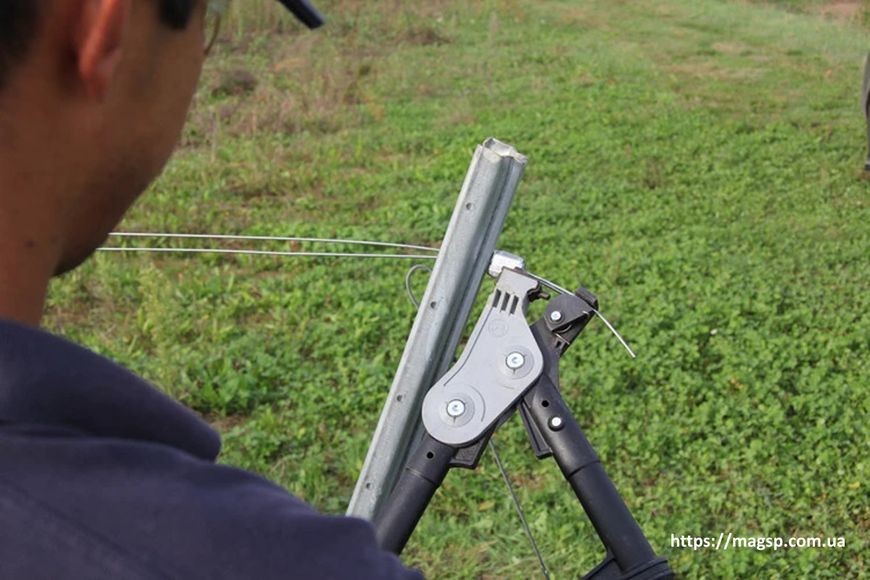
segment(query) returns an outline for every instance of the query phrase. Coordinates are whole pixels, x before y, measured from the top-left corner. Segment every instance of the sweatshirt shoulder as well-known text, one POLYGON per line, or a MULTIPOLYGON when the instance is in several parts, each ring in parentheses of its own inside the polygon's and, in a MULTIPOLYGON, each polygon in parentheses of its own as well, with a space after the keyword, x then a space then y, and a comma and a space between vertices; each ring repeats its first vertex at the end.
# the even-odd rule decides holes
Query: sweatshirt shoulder
POLYGON ((197 493, 198 514, 209 522, 216 546, 233 547, 220 567, 237 569, 230 577, 286 578, 289 571, 299 578, 344 578, 389 579, 422 578, 421 574, 406 569, 395 556, 380 549, 377 544, 372 526, 364 520, 349 517, 322 515, 283 489, 253 474, 227 466, 213 466, 192 481, 191 493, 200 488, 198 477, 207 477, 211 493, 203 495, 197 493))
POLYGON ((419 573, 406 569, 396 557, 378 548, 371 524, 359 519, 321 514, 281 487, 251 472, 211 462, 166 445, 84 437, 28 438, 14 441, 0 437, 0 453, 12 468, 0 477, 89 534, 139 557, 145 565, 173 572, 168 576, 188 579, 289 578, 420 578, 419 573))

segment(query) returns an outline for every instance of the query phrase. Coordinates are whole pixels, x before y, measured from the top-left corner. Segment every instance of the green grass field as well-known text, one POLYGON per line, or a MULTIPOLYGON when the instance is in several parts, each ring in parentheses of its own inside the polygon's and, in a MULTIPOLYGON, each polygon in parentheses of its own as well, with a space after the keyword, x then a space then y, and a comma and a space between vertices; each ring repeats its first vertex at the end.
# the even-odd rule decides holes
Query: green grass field
MULTIPOLYGON (((870 182, 861 172, 867 148, 859 97, 863 60, 870 48, 864 7, 849 19, 824 15, 815 1, 756 4, 707 0, 426 2, 323 0, 331 24, 320 33, 306 33, 262 4, 250 3, 230 26, 209 63, 179 152, 163 176, 122 225, 123 230, 357 237, 437 245, 443 235, 475 145, 491 135, 511 143, 531 159, 499 247, 524 256, 532 270, 567 286, 586 285, 640 356, 631 361, 601 324, 593 323, 562 362, 564 394, 652 543, 685 578, 866 578, 869 514, 867 481, 870 332, 870 182), (845 536, 845 549, 695 551, 670 547, 671 535, 717 535, 721 531, 747 536, 845 536)), ((223 461, 260 472, 328 513, 343 513, 416 312, 403 291, 407 263, 359 260, 101 255, 52 287, 46 326, 131 367, 207 418, 226 435, 223 461)), ((487 455, 477 472, 452 472, 408 546, 404 560, 435 578, 530 578, 539 573, 493 461, 487 455)), ((577 578, 603 557, 594 533, 552 461, 536 462, 517 419, 496 437, 554 578, 577 578)))

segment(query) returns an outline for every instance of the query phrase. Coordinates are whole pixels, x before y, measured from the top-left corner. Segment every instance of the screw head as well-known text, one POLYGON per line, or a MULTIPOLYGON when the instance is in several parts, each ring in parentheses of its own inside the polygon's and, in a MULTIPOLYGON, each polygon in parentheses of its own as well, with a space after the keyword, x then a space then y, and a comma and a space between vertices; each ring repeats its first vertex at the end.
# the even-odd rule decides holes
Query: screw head
POLYGON ((455 399, 450 401, 447 405, 447 415, 453 418, 457 418, 463 415, 466 411, 466 406, 463 400, 455 399))
POLYGON ((561 311, 555 310, 557 311, 553 311, 550 315, 550 320, 554 322, 558 322, 562 320, 563 316, 563 315, 561 311))
POLYGON ((516 370, 522 367, 525 363, 525 357, 522 353, 518 352, 511 352, 506 358, 506 364, 508 368, 512 370, 516 370))
POLYGON ((564 422, 562 418, 558 416, 552 416, 549 421, 549 425, 550 429, 556 431, 561 430, 564 426, 564 422))

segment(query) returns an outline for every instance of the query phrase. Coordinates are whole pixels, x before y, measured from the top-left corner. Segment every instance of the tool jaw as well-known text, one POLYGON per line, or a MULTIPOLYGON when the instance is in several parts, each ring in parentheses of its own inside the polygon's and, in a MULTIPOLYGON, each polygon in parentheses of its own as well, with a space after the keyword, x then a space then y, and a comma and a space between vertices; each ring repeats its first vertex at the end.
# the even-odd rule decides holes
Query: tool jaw
POLYGON ((543 319, 530 326, 526 318, 530 302, 543 297, 549 298, 543 291, 538 277, 524 270, 524 259, 504 252, 497 252, 490 267, 490 274, 497 277, 496 286, 478 320, 465 349, 457 362, 428 392, 423 402, 422 419, 428 434, 442 443, 459 448, 470 445, 489 433, 517 407, 525 392, 537 382, 543 373, 548 373, 558 386, 558 360, 592 318, 598 305, 596 296, 582 287, 573 294, 562 294, 549 301, 543 319))
POLYGON ((539 283, 518 270, 504 268, 499 275, 495 290, 490 297, 459 360, 430 390, 424 399, 422 413, 423 423, 431 436, 445 444, 459 446, 470 444, 485 434, 503 414, 509 411, 543 372, 543 357, 526 319, 530 301, 540 290, 539 283))

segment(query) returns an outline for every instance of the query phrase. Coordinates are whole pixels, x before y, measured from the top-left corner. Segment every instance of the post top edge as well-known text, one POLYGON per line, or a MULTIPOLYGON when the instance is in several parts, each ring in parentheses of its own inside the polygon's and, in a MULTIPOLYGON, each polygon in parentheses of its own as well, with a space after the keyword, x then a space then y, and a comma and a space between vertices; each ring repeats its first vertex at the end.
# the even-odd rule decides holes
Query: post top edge
POLYGON ((484 141, 482 147, 491 151, 501 157, 510 157, 514 159, 518 162, 524 164, 528 163, 528 158, 517 151, 515 147, 509 144, 503 142, 495 138, 491 137, 484 141))

